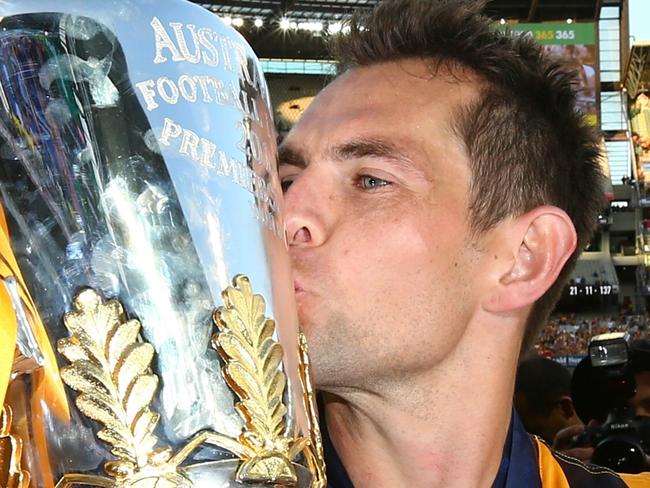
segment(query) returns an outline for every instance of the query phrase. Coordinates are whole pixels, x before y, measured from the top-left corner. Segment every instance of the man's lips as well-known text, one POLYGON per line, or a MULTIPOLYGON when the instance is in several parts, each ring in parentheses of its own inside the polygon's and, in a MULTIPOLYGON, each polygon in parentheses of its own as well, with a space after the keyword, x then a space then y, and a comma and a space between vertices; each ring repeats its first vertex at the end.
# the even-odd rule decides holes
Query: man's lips
POLYGON ((294 281, 294 293, 298 294, 300 293, 304 293, 305 291, 305 290, 301 284, 297 282, 294 281))
POLYGON ((309 294, 302 283, 294 281, 294 296, 298 318, 299 323, 303 327, 308 321, 307 314, 307 310, 309 310, 313 307, 309 304, 311 298, 309 294))
POLYGON ((301 301, 308 296, 315 296, 313 289, 309 285, 304 283, 305 282, 294 281, 294 296, 301 301))

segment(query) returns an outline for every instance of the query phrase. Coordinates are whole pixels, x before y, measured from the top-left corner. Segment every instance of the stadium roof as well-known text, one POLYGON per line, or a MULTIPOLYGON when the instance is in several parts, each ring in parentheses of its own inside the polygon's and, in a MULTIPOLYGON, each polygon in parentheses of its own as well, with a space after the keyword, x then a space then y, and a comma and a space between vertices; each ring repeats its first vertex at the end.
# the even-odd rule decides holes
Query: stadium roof
POLYGON ((647 92, 650 88, 650 42, 642 42, 633 44, 624 74, 623 84, 632 100, 641 92, 647 92))
MULTIPOLYGON (((377 4, 379 0, 191 0, 196 3, 232 21, 252 46, 260 58, 323 59, 326 53, 324 39, 328 33, 340 28, 340 22, 348 19, 354 10, 368 10, 377 4), (284 29, 280 28, 283 21, 284 29)), ((528 22, 565 21, 570 18, 574 21, 596 21, 602 5, 619 5, 625 0, 487 0, 486 13, 496 19, 504 19, 509 22, 528 22)))
MULTIPOLYGON (((283 16, 297 20, 316 20, 335 21, 347 17, 354 9, 368 9, 377 4, 379 0, 237 0, 221 1, 217 0, 209 1, 204 0, 194 2, 219 13, 242 16, 255 16, 267 21, 283 16)), ((602 1, 588 0, 489 0, 486 9, 488 14, 497 18, 513 19, 528 22, 535 22, 564 19, 569 17, 581 21, 597 19, 602 1)))

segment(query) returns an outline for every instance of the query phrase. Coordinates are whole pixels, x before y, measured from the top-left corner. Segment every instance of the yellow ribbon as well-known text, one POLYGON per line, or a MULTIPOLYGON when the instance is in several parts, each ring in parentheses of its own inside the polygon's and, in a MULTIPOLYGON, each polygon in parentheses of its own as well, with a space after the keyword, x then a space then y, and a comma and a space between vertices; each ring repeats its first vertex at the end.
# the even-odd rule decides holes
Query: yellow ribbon
MULTIPOLYGON (((5 278, 11 276, 15 278, 18 285, 19 294, 35 338, 44 359, 43 369, 36 371, 33 377, 34 383, 34 395, 46 403, 50 411, 62 419, 69 420, 69 410, 64 386, 60 378, 56 359, 47 334, 39 315, 26 287, 16 259, 11 247, 7 223, 2 204, 0 207, 0 277, 5 278)), ((0 405, 3 403, 9 383, 16 345, 17 324, 11 300, 5 287, 0 285, 0 405)))
POLYGON ((9 294, 4 286, 0 286, 0 407, 3 405, 11 374, 16 344, 17 324, 9 294))

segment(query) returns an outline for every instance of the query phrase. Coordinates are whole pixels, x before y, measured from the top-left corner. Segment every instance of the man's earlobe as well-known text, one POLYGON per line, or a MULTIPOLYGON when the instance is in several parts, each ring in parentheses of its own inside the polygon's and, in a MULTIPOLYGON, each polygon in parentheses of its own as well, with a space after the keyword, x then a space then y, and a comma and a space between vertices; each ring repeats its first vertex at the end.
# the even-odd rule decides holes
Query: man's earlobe
POLYGON ((567 261, 573 253, 577 244, 577 235, 572 221, 563 210, 553 206, 543 206, 535 209, 513 220, 506 232, 506 237, 511 244, 512 253, 508 268, 502 270, 489 298, 484 305, 485 310, 497 313, 509 312, 532 305, 554 284, 567 261))

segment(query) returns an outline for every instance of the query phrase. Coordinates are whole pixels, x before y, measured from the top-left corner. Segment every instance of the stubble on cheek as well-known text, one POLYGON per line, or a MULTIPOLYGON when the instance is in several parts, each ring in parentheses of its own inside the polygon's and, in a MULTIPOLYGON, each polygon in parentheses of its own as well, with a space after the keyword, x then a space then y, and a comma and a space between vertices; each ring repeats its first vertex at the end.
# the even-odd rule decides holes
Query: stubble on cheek
POLYGON ((329 392, 329 388, 354 386, 355 381, 354 377, 360 372, 360 363, 365 346, 354 332, 348 317, 340 311, 329 310, 323 315, 316 318, 312 317, 313 322, 309 323, 305 328, 309 345, 316 387, 329 392))

